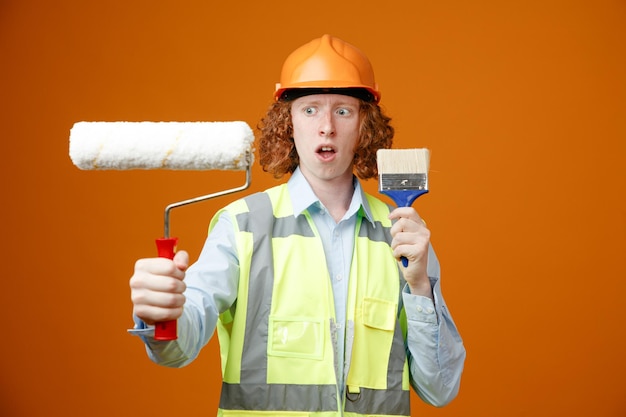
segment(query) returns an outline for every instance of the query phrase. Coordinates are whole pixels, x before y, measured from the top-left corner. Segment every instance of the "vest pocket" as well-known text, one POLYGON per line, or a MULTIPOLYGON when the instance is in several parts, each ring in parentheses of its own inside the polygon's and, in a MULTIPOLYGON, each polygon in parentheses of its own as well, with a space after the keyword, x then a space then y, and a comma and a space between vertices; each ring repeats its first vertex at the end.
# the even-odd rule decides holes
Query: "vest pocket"
POLYGON ((357 313, 354 329, 354 343, 349 373, 346 379, 347 385, 378 390, 387 389, 389 360, 394 337, 396 321, 397 307, 396 303, 386 300, 368 297, 363 297, 361 304, 360 314, 357 313))
POLYGON ((268 343, 268 355, 274 356, 323 360, 324 336, 323 321, 313 319, 293 317, 288 317, 290 318, 269 316, 268 343))
POLYGON ((390 331, 394 330, 397 311, 397 304, 386 300, 371 298, 363 298, 363 321, 364 325, 372 328, 390 331))

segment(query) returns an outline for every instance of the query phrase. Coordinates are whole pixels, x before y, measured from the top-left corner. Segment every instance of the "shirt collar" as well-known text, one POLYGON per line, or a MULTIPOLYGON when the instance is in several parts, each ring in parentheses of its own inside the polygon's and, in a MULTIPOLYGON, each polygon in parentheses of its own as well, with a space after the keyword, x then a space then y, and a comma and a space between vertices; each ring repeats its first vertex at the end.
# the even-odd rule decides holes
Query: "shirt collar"
MULTIPOLYGON (((287 185, 289 192, 294 213, 296 217, 300 215, 312 206, 316 206, 322 209, 323 205, 315 194, 307 180, 301 172, 298 166, 288 181, 287 185)), ((358 179, 353 176, 354 191, 350 205, 347 213, 348 217, 360 212, 362 216, 375 225, 369 204, 364 191, 358 179)))

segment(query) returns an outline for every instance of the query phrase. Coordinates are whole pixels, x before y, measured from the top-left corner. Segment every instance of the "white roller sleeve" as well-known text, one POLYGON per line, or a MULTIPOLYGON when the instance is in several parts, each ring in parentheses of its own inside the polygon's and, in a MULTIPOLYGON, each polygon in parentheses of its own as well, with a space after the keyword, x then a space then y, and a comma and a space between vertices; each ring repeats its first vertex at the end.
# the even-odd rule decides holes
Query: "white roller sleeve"
POLYGON ((247 123, 240 121, 231 122, 76 122, 70 132, 70 157, 75 166, 85 170, 168 169, 175 170, 245 170, 252 161, 254 135, 247 123), (250 160, 246 160, 246 152, 250 153, 250 160))

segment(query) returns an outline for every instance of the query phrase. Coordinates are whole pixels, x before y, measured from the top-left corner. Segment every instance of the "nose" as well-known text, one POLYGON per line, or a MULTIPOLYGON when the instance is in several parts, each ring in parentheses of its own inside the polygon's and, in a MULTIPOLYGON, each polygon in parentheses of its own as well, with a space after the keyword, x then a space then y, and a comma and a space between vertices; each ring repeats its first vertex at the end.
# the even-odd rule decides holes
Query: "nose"
POLYGON ((321 117, 319 129, 319 135, 327 137, 331 137, 335 135, 335 125, 332 113, 331 112, 327 112, 321 117))

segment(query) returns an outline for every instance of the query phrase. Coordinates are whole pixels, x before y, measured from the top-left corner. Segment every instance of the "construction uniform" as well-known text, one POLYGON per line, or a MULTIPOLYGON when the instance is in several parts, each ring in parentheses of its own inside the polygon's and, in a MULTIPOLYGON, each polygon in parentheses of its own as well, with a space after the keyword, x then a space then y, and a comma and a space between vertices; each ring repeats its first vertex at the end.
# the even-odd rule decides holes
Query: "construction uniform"
MULTIPOLYGON (((143 335, 150 356, 155 362, 168 366, 183 366, 192 361, 210 338, 216 323, 220 340, 223 382, 219 413, 228 416, 245 416, 247 411, 268 411, 270 415, 410 415, 408 386, 412 385, 426 402, 442 406, 456 395, 466 351, 440 294, 438 262, 431 249, 429 256, 429 270, 436 304, 427 298, 407 294, 390 248, 388 207, 380 201, 364 193, 357 180, 351 211, 353 242, 346 295, 337 297, 324 260, 337 254, 326 254, 316 224, 310 217, 314 207, 307 205, 313 192, 297 170, 287 184, 236 201, 215 216, 211 226, 213 232, 227 219, 234 232, 225 244, 224 239, 209 238, 198 263, 188 270, 185 312, 179 320, 179 340, 167 343, 157 342, 150 337, 149 329, 134 331, 143 335), (206 266, 221 252, 225 254, 220 265, 206 266)), ((138 321, 136 328, 145 327, 138 321)))

